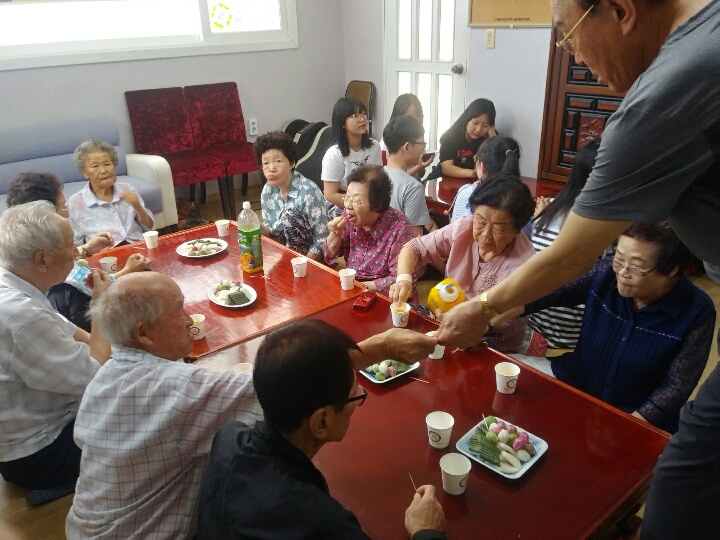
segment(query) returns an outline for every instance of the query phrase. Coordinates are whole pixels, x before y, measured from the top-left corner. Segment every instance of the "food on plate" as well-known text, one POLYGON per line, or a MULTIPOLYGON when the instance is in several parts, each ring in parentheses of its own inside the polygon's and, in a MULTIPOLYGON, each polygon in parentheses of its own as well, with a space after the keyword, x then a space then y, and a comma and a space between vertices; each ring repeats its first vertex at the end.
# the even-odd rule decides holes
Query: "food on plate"
POLYGON ((215 241, 203 239, 201 240, 189 241, 182 245, 182 251, 184 251, 187 256, 194 257, 210 255, 223 250, 224 246, 216 240, 215 241))
POLYGON ((408 370, 411 366, 398 361, 387 359, 377 364, 367 367, 365 371, 374 377, 376 380, 381 381, 394 377, 408 370))
POLYGON ((469 438, 468 450, 482 460, 497 466, 504 474, 515 474, 536 455, 536 450, 530 441, 528 433, 518 427, 489 416, 476 427, 476 433, 469 438))
POLYGON ((216 302, 224 305, 231 306, 244 305, 250 301, 248 297, 243 290, 243 286, 242 282, 238 281, 222 280, 213 290, 213 296, 216 302))

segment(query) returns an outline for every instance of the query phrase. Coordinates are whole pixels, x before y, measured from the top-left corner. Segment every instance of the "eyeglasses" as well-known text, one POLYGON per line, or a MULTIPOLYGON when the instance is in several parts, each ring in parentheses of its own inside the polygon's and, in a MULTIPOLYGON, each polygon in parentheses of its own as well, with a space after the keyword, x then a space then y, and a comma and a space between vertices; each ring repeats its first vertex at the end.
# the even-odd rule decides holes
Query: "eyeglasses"
POLYGON ((610 258, 614 270, 619 273, 626 269, 632 276, 639 277, 644 277, 656 270, 655 267, 648 270, 644 270, 636 266, 632 266, 626 265, 625 261, 614 256, 610 258))
POLYGON ((573 41, 569 38, 572 34, 580 24, 593 9, 597 4, 592 4, 586 11, 583 15, 564 37, 560 42, 556 42, 556 47, 560 47, 570 54, 574 55, 576 50, 573 41))
POLYGON ((345 206, 350 206, 354 208, 360 207, 366 204, 360 197, 356 196, 351 196, 343 195, 342 198, 345 206))
POLYGON ((363 112, 365 111, 359 113, 355 113, 350 116, 351 119, 358 121, 356 120, 366 119, 369 117, 368 116, 367 112, 363 112))
POLYGON ((340 405, 344 407, 346 405, 355 401, 359 401, 358 406, 362 406, 367 398, 368 394, 367 390, 362 387, 357 387, 362 390, 362 393, 353 397, 349 398, 340 405))
POLYGON ((423 147, 424 149, 427 145, 427 142, 423 141, 417 142, 412 141, 408 141, 409 144, 414 145, 419 145, 423 147))

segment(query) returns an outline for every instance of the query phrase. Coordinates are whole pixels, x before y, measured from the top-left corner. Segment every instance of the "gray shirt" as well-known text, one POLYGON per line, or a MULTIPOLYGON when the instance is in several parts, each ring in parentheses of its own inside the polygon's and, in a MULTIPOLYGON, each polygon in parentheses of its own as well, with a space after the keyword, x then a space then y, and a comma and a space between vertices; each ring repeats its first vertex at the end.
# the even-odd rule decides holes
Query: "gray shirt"
POLYGON ((670 35, 652 64, 635 82, 619 109, 608 121, 594 168, 585 187, 576 200, 573 211, 583 217, 606 220, 657 221, 668 219, 678 235, 698 258, 720 264, 720 23, 720 1, 711 3, 670 35))
POLYGON ((431 221, 425 197, 424 185, 405 171, 398 169, 389 169, 385 166, 385 170, 392 182, 392 192, 390 206, 402 213, 410 220, 412 226, 427 226, 431 221))

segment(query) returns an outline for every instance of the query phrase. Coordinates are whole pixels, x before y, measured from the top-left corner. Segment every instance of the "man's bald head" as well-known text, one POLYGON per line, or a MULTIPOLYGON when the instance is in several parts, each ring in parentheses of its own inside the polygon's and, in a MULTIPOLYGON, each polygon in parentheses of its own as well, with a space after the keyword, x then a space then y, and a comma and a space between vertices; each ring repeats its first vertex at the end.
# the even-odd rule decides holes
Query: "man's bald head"
POLYGON ((115 345, 137 348, 167 359, 176 360, 188 354, 193 346, 189 333, 189 327, 192 321, 183 308, 183 295, 176 283, 166 275, 155 272, 141 272, 126 275, 116 280, 91 308, 91 316, 97 319, 111 342, 115 345), (169 338, 168 342, 160 338, 163 333, 169 338))

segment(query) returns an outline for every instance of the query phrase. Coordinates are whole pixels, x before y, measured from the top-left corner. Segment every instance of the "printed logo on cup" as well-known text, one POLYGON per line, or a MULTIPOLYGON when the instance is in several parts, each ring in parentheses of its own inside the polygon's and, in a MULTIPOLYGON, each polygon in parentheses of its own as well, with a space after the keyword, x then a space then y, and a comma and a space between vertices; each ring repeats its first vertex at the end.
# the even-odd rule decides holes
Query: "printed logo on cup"
POLYGON ((193 335, 197 335, 200 333, 200 329, 199 328, 195 326, 191 326, 190 331, 191 334, 193 335))
POLYGON ((297 275, 299 272, 299 268, 297 266, 293 265, 293 271, 294 275, 297 275))
POLYGON ((436 443, 440 442, 441 438, 441 436, 435 432, 429 429, 428 433, 430 441, 436 443))
POLYGON ((409 313, 407 313, 403 315, 400 320, 403 323, 407 323, 409 319, 409 313))
POLYGON ((470 475, 466 475, 459 483, 460 487, 466 487, 469 476, 470 475))
POLYGON ((515 388, 517 384, 517 379, 513 379, 508 381, 507 380, 506 387, 509 388, 515 388))

